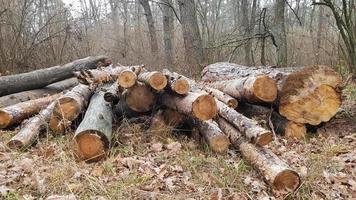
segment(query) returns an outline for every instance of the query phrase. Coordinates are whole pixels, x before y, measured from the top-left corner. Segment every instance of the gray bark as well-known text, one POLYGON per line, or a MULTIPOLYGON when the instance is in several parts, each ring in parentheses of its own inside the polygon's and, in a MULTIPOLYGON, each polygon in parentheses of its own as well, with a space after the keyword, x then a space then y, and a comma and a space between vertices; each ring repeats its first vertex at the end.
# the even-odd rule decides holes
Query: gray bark
POLYGON ((172 40, 174 36, 174 31, 173 33, 174 28, 173 17, 173 12, 171 7, 169 6, 173 6, 173 4, 172 0, 162 0, 162 1, 165 5, 162 6, 163 20, 163 30, 164 34, 163 39, 164 37, 165 61, 165 65, 169 67, 170 68, 172 68, 173 64, 173 42, 172 40))
POLYGON ((286 5, 285 0, 275 0, 274 11, 274 25, 272 28, 272 33, 275 39, 277 47, 277 61, 276 63, 278 67, 283 67, 287 66, 287 42, 286 38, 285 19, 285 9, 286 5))

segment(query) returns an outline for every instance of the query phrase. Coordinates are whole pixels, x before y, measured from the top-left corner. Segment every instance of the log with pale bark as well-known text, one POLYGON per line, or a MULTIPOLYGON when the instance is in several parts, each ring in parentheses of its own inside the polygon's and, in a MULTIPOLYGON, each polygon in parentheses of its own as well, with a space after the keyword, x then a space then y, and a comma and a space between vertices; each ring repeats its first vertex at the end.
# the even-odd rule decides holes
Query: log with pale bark
POLYGON ((162 99, 162 104, 181 113, 191 116, 197 119, 204 120, 206 120, 211 119, 217 115, 217 105, 214 97, 205 93, 191 92, 189 92, 186 96, 182 97, 180 96, 176 96, 169 94, 163 94, 162 99))
POLYGON ((87 105, 90 97, 92 94, 92 90, 87 85, 80 84, 75 87, 67 93, 58 98, 55 102, 55 105, 52 111, 51 116, 49 122, 49 126, 53 133, 62 133, 70 126, 72 121, 74 120, 83 112, 87 105))
POLYGON ((111 87, 107 89, 103 89, 105 90, 104 97, 105 101, 110 102, 113 104, 117 104, 119 102, 121 94, 122 91, 117 82, 115 82, 110 86, 111 87))
POLYGON ((0 77, 0 97, 8 94, 35 89, 42 88, 52 83, 56 82, 73 77, 74 76, 73 71, 82 70, 84 69, 95 68, 99 65, 107 65, 107 56, 95 56, 93 57, 89 57, 73 61, 73 62, 60 66, 56 66, 48 68, 42 69, 37 70, 25 73, 7 76, 0 77))
POLYGON ((0 108, 12 105, 30 100, 37 99, 46 96, 55 94, 71 88, 78 84, 78 82, 76 78, 71 78, 69 79, 68 79, 51 84, 43 88, 39 89, 32 90, 11 94, 1 97, 0 98, 0 108))
POLYGON ((237 111, 241 113, 247 117, 252 118, 260 122, 264 122, 270 129, 275 128, 274 129, 276 133, 288 138, 295 138, 300 139, 305 138, 307 130, 305 125, 294 122, 287 119, 276 112, 270 109, 263 106, 244 103, 239 105, 237 109, 237 111))
POLYGON ((167 78, 167 90, 168 90, 179 95, 186 95, 189 91, 190 89, 190 85, 188 81, 185 77, 179 75, 171 72, 167 69, 165 69, 164 68, 163 73, 167 78))
POLYGON ((226 120, 236 127, 239 131, 243 133, 247 140, 250 142, 258 145, 261 146, 269 144, 272 140, 273 139, 273 135, 271 131, 264 128, 257 123, 257 121, 250 119, 239 113, 235 110, 229 107, 225 104, 218 100, 217 99, 217 103, 218 111, 219 115, 226 120))
POLYGON ((51 102, 47 107, 42 110, 36 115, 32 117, 28 120, 17 134, 13 137, 10 140, 7 144, 10 148, 17 149, 23 149, 33 144, 37 138, 38 138, 42 131, 46 130, 47 128, 48 122, 50 118, 55 102, 51 102))
POLYGON ((200 132, 201 133, 211 149, 215 152, 220 153, 226 152, 227 151, 230 144, 228 137, 221 131, 217 123, 216 122, 212 120, 202 121, 197 120, 197 125, 200 132))
POLYGON ((317 125, 323 122, 329 121, 337 112, 341 104, 341 96, 338 88, 342 81, 342 77, 330 67, 322 65, 312 66, 301 68, 282 68, 260 67, 247 67, 230 63, 218 63, 207 66, 202 72, 202 80, 207 82, 218 81, 230 82, 226 79, 234 79, 242 77, 261 75, 267 75, 276 81, 278 86, 279 106, 279 113, 290 120, 301 124, 306 123, 313 125, 317 125))
POLYGON ((75 147, 76 152, 79 158, 86 161, 97 161, 101 159, 105 156, 105 153, 110 146, 112 135, 112 109, 111 104, 105 101, 103 97, 104 92, 100 91, 95 93, 94 93, 90 100, 90 102, 84 117, 77 129, 74 137, 76 146, 75 147))
POLYGON ((36 114, 61 95, 62 94, 56 94, 54 95, 45 97, 38 99, 23 102, 0 109, 0 128, 5 128, 10 126, 16 124, 20 123, 21 121, 30 117, 36 114))
POLYGON ((230 140, 234 147, 240 150, 242 155, 257 171, 263 175, 265 180, 274 188, 272 189, 283 190, 285 189, 293 191, 297 189, 301 182, 300 178, 297 172, 290 168, 287 163, 286 163, 276 156, 271 150, 256 146, 250 143, 246 142, 241 133, 234 127, 228 122, 224 119, 220 118, 218 121, 219 126, 224 133, 229 136, 230 140))
POLYGON ((162 90, 166 87, 167 83, 167 79, 165 75, 163 73, 156 71, 149 72, 147 71, 148 72, 143 72, 138 75, 138 80, 144 83, 152 88, 157 91, 161 91, 162 90))

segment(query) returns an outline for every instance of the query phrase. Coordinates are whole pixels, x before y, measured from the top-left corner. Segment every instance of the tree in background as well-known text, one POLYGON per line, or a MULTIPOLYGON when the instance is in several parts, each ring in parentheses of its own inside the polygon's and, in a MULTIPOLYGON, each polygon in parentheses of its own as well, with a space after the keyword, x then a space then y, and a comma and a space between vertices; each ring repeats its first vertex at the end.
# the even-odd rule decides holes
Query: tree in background
POLYGON ((282 67, 287 66, 287 50, 287 40, 286 36, 285 19, 285 12, 286 4, 285 0, 275 0, 274 11, 274 18, 272 28, 272 34, 274 35, 276 46, 277 44, 276 50, 277 48, 277 60, 276 64, 278 67, 282 67))

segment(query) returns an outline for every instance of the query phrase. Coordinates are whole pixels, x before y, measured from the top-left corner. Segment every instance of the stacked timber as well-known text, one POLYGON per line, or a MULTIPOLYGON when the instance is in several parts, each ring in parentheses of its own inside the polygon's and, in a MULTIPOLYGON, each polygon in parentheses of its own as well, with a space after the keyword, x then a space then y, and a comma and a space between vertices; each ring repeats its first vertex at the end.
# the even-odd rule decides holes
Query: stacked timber
POLYGON ((335 115, 341 103, 339 86, 342 80, 340 76, 327 66, 315 66, 300 68, 249 67, 228 63, 218 63, 207 66, 202 72, 201 83, 177 73, 165 69, 161 71, 149 71, 143 65, 127 66, 118 66, 110 65, 105 56, 96 56, 78 60, 68 64, 18 75, 0 77, 0 87, 9 87, 5 90, 1 90, 0 96, 0 129, 6 129, 22 122, 21 127, 8 143, 9 147, 15 149, 25 149, 35 144, 43 133, 60 134, 70 134, 70 130, 75 129, 73 149, 80 160, 91 162, 101 160, 107 155, 113 143, 115 123, 126 117, 146 116, 151 119, 149 133, 156 134, 181 127, 188 125, 193 137, 204 143, 214 152, 221 154, 227 152, 229 148, 236 148, 241 154, 264 178, 275 190, 296 190, 301 182, 298 173, 271 151, 267 148, 276 137, 281 137, 302 139, 306 136, 306 127, 326 122, 335 115), (19 80, 30 81, 37 76, 42 78, 29 86, 19 80), (5 81, 17 80, 16 85, 10 84, 5 81), (68 78, 75 76, 75 80, 68 78))

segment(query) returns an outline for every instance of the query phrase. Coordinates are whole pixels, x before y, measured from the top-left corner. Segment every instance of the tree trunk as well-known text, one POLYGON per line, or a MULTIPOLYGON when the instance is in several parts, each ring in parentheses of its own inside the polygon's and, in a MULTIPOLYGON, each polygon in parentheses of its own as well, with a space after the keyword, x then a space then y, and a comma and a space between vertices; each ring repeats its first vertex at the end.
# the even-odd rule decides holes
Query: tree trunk
POLYGON ((167 90, 168 90, 179 95, 185 95, 189 92, 190 88, 190 85, 187 79, 181 76, 174 73, 171 73, 169 70, 165 69, 164 68, 163 73, 167 78, 167 90))
POLYGON ((42 131, 46 129, 48 121, 49 121, 51 114, 52 110, 54 107, 54 102, 52 102, 38 114, 30 118, 16 135, 10 139, 10 140, 7 144, 10 148, 17 149, 23 149, 33 144, 33 143, 39 136, 42 131))
POLYGON ((76 131, 74 137, 76 144, 75 148, 78 155, 82 160, 89 161, 97 161, 104 157, 107 150, 110 146, 112 135, 112 111, 111 104, 104 101, 103 96, 105 92, 99 91, 92 96, 87 110, 83 119, 76 131))
POLYGON ((155 62, 157 62, 158 56, 158 45, 156 33, 153 16, 151 10, 148 0, 140 0, 140 4, 141 4, 145 12, 145 14, 148 26, 150 36, 150 40, 151 50, 154 58, 153 58, 155 62))
POLYGON ((217 112, 217 107, 215 99, 210 95, 209 95, 202 93, 197 93, 189 92, 186 96, 182 97, 172 95, 168 94, 163 94, 162 99, 162 104, 181 113, 188 115, 200 120, 206 120, 211 119, 216 116, 217 112))
POLYGON ((62 91, 70 88, 73 87, 78 84, 78 82, 76 78, 70 78, 72 79, 68 79, 51 84, 45 87, 40 89, 30 90, 12 94, 1 97, 0 98, 0 108, 16 104, 18 103, 36 99, 43 97, 47 95, 53 95, 62 91))
POLYGON ((76 60, 70 63, 66 64, 62 66, 56 66, 49 68, 32 71, 31 72, 14 75, 0 77, 0 96, 28 90, 41 88, 46 86, 52 83, 66 79, 74 76, 72 71, 83 70, 83 69, 96 68, 99 63, 103 63, 107 62, 105 56, 97 56, 95 57, 89 57, 82 59, 76 60))
POLYGON ((157 71, 152 71, 154 72, 144 72, 139 74, 138 79, 139 81, 143 82, 147 85, 154 89, 154 90, 159 91, 163 90, 166 86, 167 84, 167 80, 166 76, 162 73, 157 71))
POLYGON ((200 132, 201 133, 211 149, 215 152, 219 153, 223 153, 227 151, 230 143, 228 138, 220 129, 218 125, 215 121, 211 120, 203 121, 198 120, 200 121, 197 121, 197 125, 200 132))
POLYGON ((187 65, 191 66, 191 74, 196 73, 200 71, 203 60, 203 53, 202 40, 200 34, 196 13, 196 8, 194 0, 178 0, 178 3, 180 11, 182 29, 185 48, 185 61, 187 65))
POLYGON ((173 52, 174 54, 173 48, 174 28, 174 24, 173 7, 172 9, 173 4, 172 0, 162 0, 163 6, 162 4, 163 22, 163 31, 164 37, 163 35, 165 54, 165 65, 172 69, 174 60, 173 52))
POLYGON ((140 82, 138 82, 132 87, 127 89, 122 95, 128 107, 132 110, 136 112, 143 113, 150 111, 151 111, 156 101, 156 95, 144 84, 140 82))
POLYGON ((247 117, 250 118, 254 119, 260 122, 264 122, 270 129, 274 128, 275 132, 279 134, 288 138, 295 138, 300 139, 305 138, 307 130, 304 124, 295 123, 295 122, 287 120, 286 118, 280 115, 276 112, 269 109, 263 106, 249 104, 247 103, 243 103, 242 105, 241 103, 237 109, 237 112, 241 113, 247 117), (271 120, 272 124, 271 126, 270 122, 271 120))
POLYGON ((275 40, 277 47, 277 61, 276 63, 278 67, 286 67, 287 65, 287 42, 285 24, 285 7, 286 3, 285 0, 275 0, 274 9, 274 25, 271 30, 275 40))
POLYGON ((70 126, 72 121, 73 121, 78 117, 80 113, 82 113, 88 104, 88 101, 92 93, 91 89, 85 85, 80 84, 72 89, 72 90, 58 98, 55 102, 55 105, 52 111, 51 116, 49 122, 49 126, 51 130, 55 133, 62 133, 70 126))
MULTIPOLYGON (((242 34, 243 34, 245 38, 251 37, 249 29, 250 29, 249 22, 249 0, 241 0, 241 4, 242 14, 241 12, 242 24, 241 23, 242 34)), ((246 66, 251 66, 251 51, 252 45, 250 45, 250 40, 248 40, 244 46, 244 61, 245 59, 244 64, 248 65, 246 66)))
POLYGON ((248 118, 229 107, 223 103, 219 101, 217 101, 218 111, 219 115, 226 120, 236 127, 240 132, 242 132, 249 142, 256 144, 260 146, 266 145, 270 143, 271 142, 273 138, 273 134, 268 130, 262 127, 254 120, 248 118))
POLYGON ((43 108, 47 107, 48 104, 53 101, 61 95, 62 94, 57 94, 50 96, 24 102, 23 102, 10 106, 0 109, 0 128, 5 128, 11 125, 19 123, 23 120, 30 117, 35 114, 42 110, 43 108))
POLYGON ((218 123, 222 131, 229 136, 231 142, 235 148, 239 149, 244 158, 260 173, 264 176, 264 178, 273 188, 278 190, 289 189, 293 191, 297 189, 301 182, 300 178, 297 172, 293 170, 283 161, 276 156, 273 152, 268 149, 259 147, 244 141, 243 137, 241 137, 241 133, 231 125, 227 121, 223 119, 219 119, 218 123))

